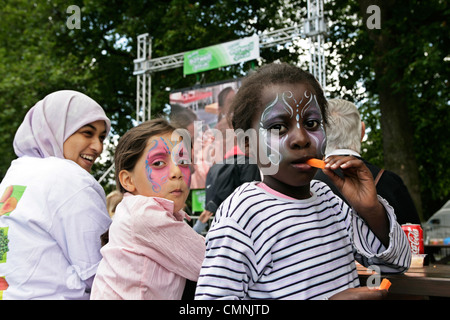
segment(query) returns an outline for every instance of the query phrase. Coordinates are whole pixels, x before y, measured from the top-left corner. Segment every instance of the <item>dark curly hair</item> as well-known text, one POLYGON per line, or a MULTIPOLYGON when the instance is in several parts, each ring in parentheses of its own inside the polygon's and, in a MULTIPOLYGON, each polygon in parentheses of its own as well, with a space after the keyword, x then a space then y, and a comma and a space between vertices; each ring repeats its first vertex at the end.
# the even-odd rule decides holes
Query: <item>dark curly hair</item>
POLYGON ((261 103, 262 90, 269 86, 276 84, 294 84, 303 83, 311 86, 316 94, 317 101, 320 107, 323 117, 324 124, 327 124, 327 101, 320 85, 312 74, 297 67, 286 63, 272 63, 262 67, 255 72, 246 77, 233 100, 230 110, 231 122, 234 129, 241 129, 245 131, 251 128, 255 117, 258 113, 257 111, 262 107, 261 103))

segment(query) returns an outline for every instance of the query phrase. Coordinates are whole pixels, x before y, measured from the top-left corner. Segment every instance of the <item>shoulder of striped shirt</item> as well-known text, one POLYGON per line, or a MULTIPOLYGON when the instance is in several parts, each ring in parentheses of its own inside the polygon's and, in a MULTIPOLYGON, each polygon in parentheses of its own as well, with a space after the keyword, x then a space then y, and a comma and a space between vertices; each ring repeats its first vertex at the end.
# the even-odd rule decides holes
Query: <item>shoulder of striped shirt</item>
MULTIPOLYGON (((272 204, 289 206, 294 204, 298 209, 302 206, 301 202, 294 202, 288 199, 282 199, 278 197, 269 195, 267 192, 260 188, 254 183, 248 182, 250 183, 245 183, 239 187, 222 203, 220 210, 217 211, 216 215, 220 218, 231 218, 239 223, 248 212, 253 210, 258 205, 266 201, 268 205, 272 204)), ((343 201, 339 201, 337 197, 335 199, 331 196, 332 192, 328 185, 318 180, 313 180, 311 184, 311 189, 316 195, 318 200, 314 204, 315 207, 323 205, 329 208, 333 208, 337 206, 341 209, 343 201)), ((347 214, 350 209, 349 207, 343 214, 347 214)), ((307 203, 307 207, 311 207, 311 203, 307 203)), ((274 210, 275 213, 278 210, 274 210)))

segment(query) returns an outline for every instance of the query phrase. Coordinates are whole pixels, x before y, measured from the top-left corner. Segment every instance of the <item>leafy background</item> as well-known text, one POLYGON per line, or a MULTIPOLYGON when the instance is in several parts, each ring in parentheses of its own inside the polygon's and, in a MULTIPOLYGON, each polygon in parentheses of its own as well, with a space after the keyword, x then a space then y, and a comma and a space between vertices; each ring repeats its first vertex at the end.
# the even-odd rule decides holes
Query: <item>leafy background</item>
MULTIPOLYGON (((118 137, 132 127, 135 116, 136 80, 132 73, 138 34, 149 33, 152 38, 152 57, 160 57, 191 50, 301 23, 306 16, 306 0, 264 0, 193 1, 187 0, 157 1, 121 1, 117 0, 51 1, 0 0, 0 145, 2 152, 0 159, 0 179, 2 179, 15 155, 12 146, 14 135, 27 110, 46 95, 56 90, 71 89, 86 93, 102 105, 113 122, 113 136, 118 137), (81 28, 71 30, 65 25, 72 12, 65 12, 71 4, 81 7, 81 28)), ((327 93, 330 98, 339 97, 354 101, 359 107, 369 132, 365 142, 363 156, 370 161, 400 174, 408 187, 424 220, 437 210, 449 199, 450 179, 449 98, 448 94, 450 64, 449 25, 450 8, 447 1, 440 0, 418 1, 397 1, 334 0, 325 2, 325 11, 329 24, 327 38, 327 93), (372 4, 378 5, 381 12, 381 29, 367 29, 367 7, 372 4)), ((152 115, 160 115, 167 106, 170 90, 244 76, 255 62, 249 62, 195 75, 183 76, 181 68, 154 73, 152 77, 152 115)), ((300 64, 305 50, 294 43, 287 44, 262 50, 260 64, 277 60, 300 64)), ((109 149, 110 156, 94 167, 94 175, 99 178, 110 165, 114 148, 111 142, 109 149)), ((114 186, 106 182, 103 186, 108 193, 114 186)))

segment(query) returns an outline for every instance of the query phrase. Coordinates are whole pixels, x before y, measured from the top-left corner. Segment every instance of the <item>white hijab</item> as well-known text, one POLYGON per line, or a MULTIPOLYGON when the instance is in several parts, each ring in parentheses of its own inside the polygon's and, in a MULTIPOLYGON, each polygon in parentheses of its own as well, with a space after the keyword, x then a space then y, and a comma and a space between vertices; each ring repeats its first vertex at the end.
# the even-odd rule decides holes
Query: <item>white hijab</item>
POLYGON ((67 138, 68 138, 79 129, 84 126, 95 121, 104 120, 106 127, 106 133, 108 134, 111 124, 104 111, 100 105, 92 99, 84 94, 76 91, 67 90, 63 90, 49 94, 30 109, 18 129, 15 136, 13 144, 15 152, 18 157, 29 156, 43 158, 52 156, 60 158, 64 158, 63 151, 63 145, 67 138))

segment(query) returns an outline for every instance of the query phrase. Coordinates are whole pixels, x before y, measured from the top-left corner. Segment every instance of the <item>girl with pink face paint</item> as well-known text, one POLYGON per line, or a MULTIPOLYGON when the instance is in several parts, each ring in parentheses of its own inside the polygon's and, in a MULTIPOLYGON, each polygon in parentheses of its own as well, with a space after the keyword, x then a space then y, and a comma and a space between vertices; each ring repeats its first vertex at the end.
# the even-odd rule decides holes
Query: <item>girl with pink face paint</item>
POLYGON ((232 123, 235 130, 258 132, 257 154, 258 164, 263 174, 263 181, 244 183, 221 204, 216 213, 214 221, 207 235, 207 248, 196 290, 196 299, 232 298, 237 299, 379 299, 386 295, 386 291, 360 287, 355 260, 366 266, 377 265, 382 272, 404 272, 410 265, 410 252, 405 234, 397 222, 392 207, 383 199, 377 196, 372 174, 360 159, 348 156, 335 156, 325 159, 326 165, 323 171, 333 182, 349 202, 351 206, 335 195, 326 184, 312 179, 317 170, 306 163, 311 158, 323 158, 326 137, 324 127, 327 122, 327 103, 323 91, 315 78, 311 74, 291 65, 274 63, 263 67, 244 80, 232 103, 231 109, 233 113, 232 123), (342 170, 343 178, 332 172, 338 168, 342 170), (264 170, 267 165, 276 169, 270 172, 264 170))
POLYGON ((103 257, 98 269, 90 299, 181 299, 187 279, 197 281, 205 250, 205 239, 182 220, 188 217, 182 209, 189 194, 190 178, 190 155, 187 148, 177 134, 174 134, 175 129, 162 119, 154 119, 129 130, 120 140, 115 152, 115 161, 116 179, 119 189, 124 195, 122 202, 117 206, 113 222, 109 231, 109 241, 101 250, 103 257))

